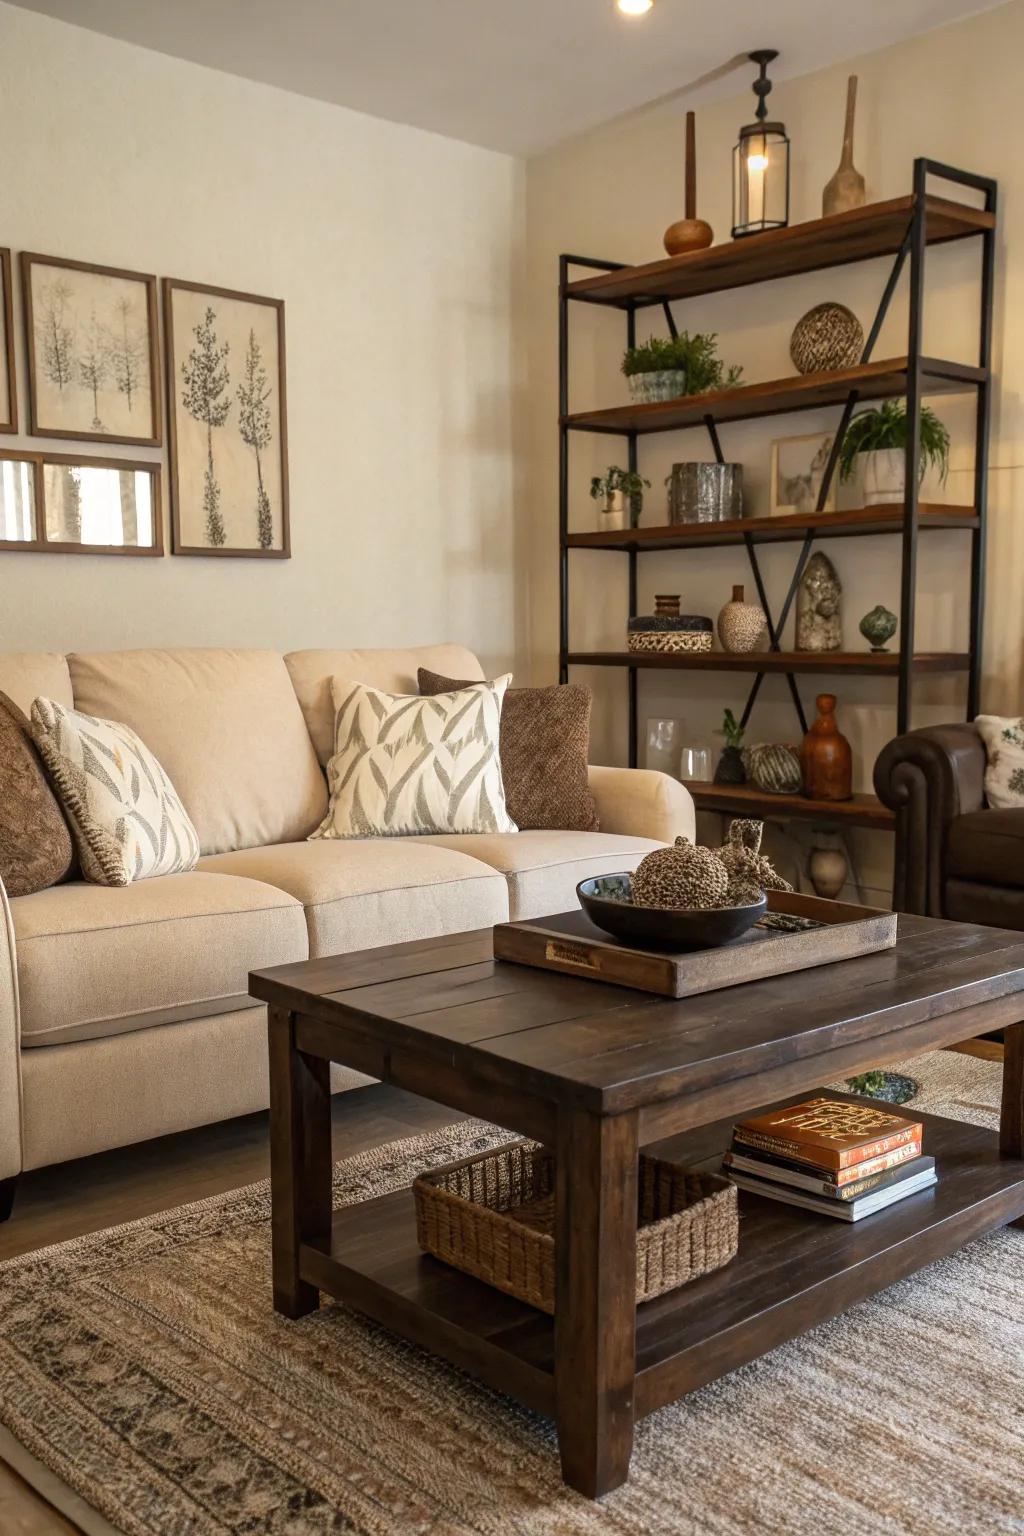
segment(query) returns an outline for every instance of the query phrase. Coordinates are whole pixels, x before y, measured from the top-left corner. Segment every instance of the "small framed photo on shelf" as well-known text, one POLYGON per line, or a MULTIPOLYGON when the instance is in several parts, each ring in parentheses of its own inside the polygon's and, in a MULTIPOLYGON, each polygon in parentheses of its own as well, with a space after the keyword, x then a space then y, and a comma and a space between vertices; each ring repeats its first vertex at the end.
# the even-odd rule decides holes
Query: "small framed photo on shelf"
POLYGON ((161 467, 159 463, 44 453, 23 450, 0 452, 0 551, 15 551, 159 556, 164 552, 160 489, 161 467))
POLYGON ((23 252, 20 257, 29 375, 29 414, 31 434, 37 436, 160 447, 162 437, 156 276, 66 259, 23 252))
POLYGON ((18 429, 17 402, 13 326, 13 297, 11 251, 6 248, 0 248, 0 432, 15 433, 18 429))
MULTIPOLYGON (((807 515, 818 510, 817 504, 833 441, 833 435, 828 432, 776 439, 771 446, 770 499, 769 515, 807 515)), ((837 466, 823 511, 832 512, 836 510, 838 471, 837 466)))

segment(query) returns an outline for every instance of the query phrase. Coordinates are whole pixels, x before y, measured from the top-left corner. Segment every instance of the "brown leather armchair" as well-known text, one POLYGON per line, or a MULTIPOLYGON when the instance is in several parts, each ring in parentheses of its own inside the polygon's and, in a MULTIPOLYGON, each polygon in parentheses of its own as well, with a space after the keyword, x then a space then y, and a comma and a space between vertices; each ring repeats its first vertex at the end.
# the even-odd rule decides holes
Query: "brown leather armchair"
POLYGON ((879 756, 874 769, 875 793, 897 816, 894 905, 897 910, 1024 931, 1024 809, 988 810, 984 797, 985 748, 973 724, 951 724, 912 731, 891 741, 879 756))

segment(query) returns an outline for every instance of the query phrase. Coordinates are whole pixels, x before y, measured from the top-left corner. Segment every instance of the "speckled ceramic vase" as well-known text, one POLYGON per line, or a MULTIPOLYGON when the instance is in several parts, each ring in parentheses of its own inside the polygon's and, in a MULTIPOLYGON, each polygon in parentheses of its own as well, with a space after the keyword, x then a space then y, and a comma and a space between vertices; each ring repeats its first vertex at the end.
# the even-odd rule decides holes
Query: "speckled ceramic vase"
POLYGON ((767 622, 765 612, 758 606, 744 601, 744 586, 738 585, 732 588, 732 600, 723 606, 718 616, 717 630, 720 643, 725 651, 736 654, 749 653, 763 648, 767 637, 767 622))

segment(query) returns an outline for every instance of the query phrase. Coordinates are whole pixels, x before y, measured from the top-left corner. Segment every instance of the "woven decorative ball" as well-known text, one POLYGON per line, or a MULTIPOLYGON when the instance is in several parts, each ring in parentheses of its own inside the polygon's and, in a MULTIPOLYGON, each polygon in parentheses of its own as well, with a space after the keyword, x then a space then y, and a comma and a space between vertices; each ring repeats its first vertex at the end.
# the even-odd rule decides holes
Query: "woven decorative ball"
POLYGON ((790 345, 791 358, 799 373, 804 374, 848 368, 859 362, 864 344, 864 332, 859 320, 847 306, 832 302, 816 305, 799 320, 792 333, 790 345))
POLYGON ((632 900, 638 905, 676 910, 711 909, 727 905, 729 874, 717 853, 711 849, 693 845, 686 837, 678 836, 673 847, 658 849, 646 856, 631 877, 632 900))
POLYGON ((803 781, 799 753, 795 748, 780 744, 764 744, 745 749, 743 753, 743 760, 748 779, 764 792, 779 794, 797 794, 801 792, 803 781))

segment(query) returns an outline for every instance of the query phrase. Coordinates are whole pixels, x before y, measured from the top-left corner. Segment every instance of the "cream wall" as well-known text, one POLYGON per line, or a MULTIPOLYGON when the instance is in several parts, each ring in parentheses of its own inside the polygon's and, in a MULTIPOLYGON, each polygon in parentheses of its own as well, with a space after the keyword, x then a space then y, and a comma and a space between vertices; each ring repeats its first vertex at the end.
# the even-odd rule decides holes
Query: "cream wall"
MULTIPOLYGON (((910 192, 913 157, 923 155, 998 178, 1001 199, 996 301, 989 574, 983 703, 991 711, 1021 710, 1024 664, 1021 574, 1024 564, 1021 391, 1023 386, 1024 162, 1008 123, 1017 110, 1024 53, 1024 2, 1012 4, 894 47, 775 87, 770 116, 783 118, 792 142, 791 222, 819 216, 822 187, 838 163, 847 74, 860 75, 855 159, 873 200, 910 192)), ((622 120, 530 162, 528 170, 529 427, 531 451, 530 641, 534 674, 551 678, 557 665, 557 256, 562 251, 633 263, 661 256, 661 232, 681 214, 683 108, 662 108, 622 120)), ((833 297, 852 305, 868 329, 889 268, 887 260, 676 304, 679 328, 719 331, 722 357, 742 364, 748 382, 792 374, 787 345, 793 324, 812 304, 833 297)), ((929 251, 925 347, 934 354, 976 362, 978 242, 929 251)), ((921 542, 917 648, 967 648, 967 534, 937 532, 921 542)), ((743 550, 647 555, 640 563, 640 611, 648 611, 655 591, 681 592, 685 610, 716 615, 736 580, 757 600, 743 550)), ((741 94, 698 110, 698 213, 713 225, 718 241, 730 238, 731 152, 738 126, 751 117, 753 68, 737 73, 741 94)), ((583 551, 572 555, 572 645, 579 649, 622 648, 626 603, 626 557, 583 551)), ((571 410, 626 401, 625 382, 617 370, 626 335, 623 315, 572 306, 571 410)), ((898 543, 873 538, 824 543, 845 585, 845 646, 860 647, 857 620, 877 602, 899 609, 898 543)), ((723 706, 741 707, 750 681, 745 677, 641 674, 641 716, 683 716, 691 733, 706 735, 719 724, 723 706)), ((895 729, 895 683, 836 678, 842 727, 855 745, 858 787, 868 789, 873 758, 895 729)), ((743 461, 751 511, 766 511, 770 439, 816 430, 836 423, 833 413, 806 413, 722 428, 725 457, 743 461)), ((665 522, 664 476, 673 460, 713 457, 705 431, 641 439, 641 469, 653 482, 644 521, 665 522)), ((570 466, 572 528, 593 526, 588 477, 625 453, 619 439, 573 435, 570 466)), ((599 760, 625 760, 625 675, 595 671, 584 677, 597 691, 596 754, 599 760)), ((928 484, 931 499, 971 500, 970 401, 945 397, 931 402, 954 431, 954 467, 945 490, 928 484)), ((765 678, 747 740, 792 740, 798 728, 783 678, 765 678)), ((891 838, 866 832, 855 839, 857 860, 870 894, 884 893, 890 878, 891 838)), ((919 686, 915 723, 958 716, 963 687, 944 680, 919 686)), ((780 607, 799 546, 772 547, 763 558, 772 606, 780 607)), ((877 360, 905 352, 906 312, 903 294, 894 306, 874 354, 877 360)), ((637 323, 664 335, 658 310, 637 323)), ((812 705, 815 680, 803 678, 804 705, 812 705)))
MULTIPOLYGON (((515 159, 220 74, 0 4, 0 244, 235 288, 286 299, 292 541, 291 562, 166 557, 156 560, 0 553, 0 648, 84 649, 154 644, 383 645, 459 638, 498 670, 513 658, 516 633, 512 434, 512 283, 523 220, 523 167, 515 159)), ((26 375, 20 315, 16 314, 21 420, 26 425, 26 375)), ((0 437, 0 448, 32 441, 0 437)))

